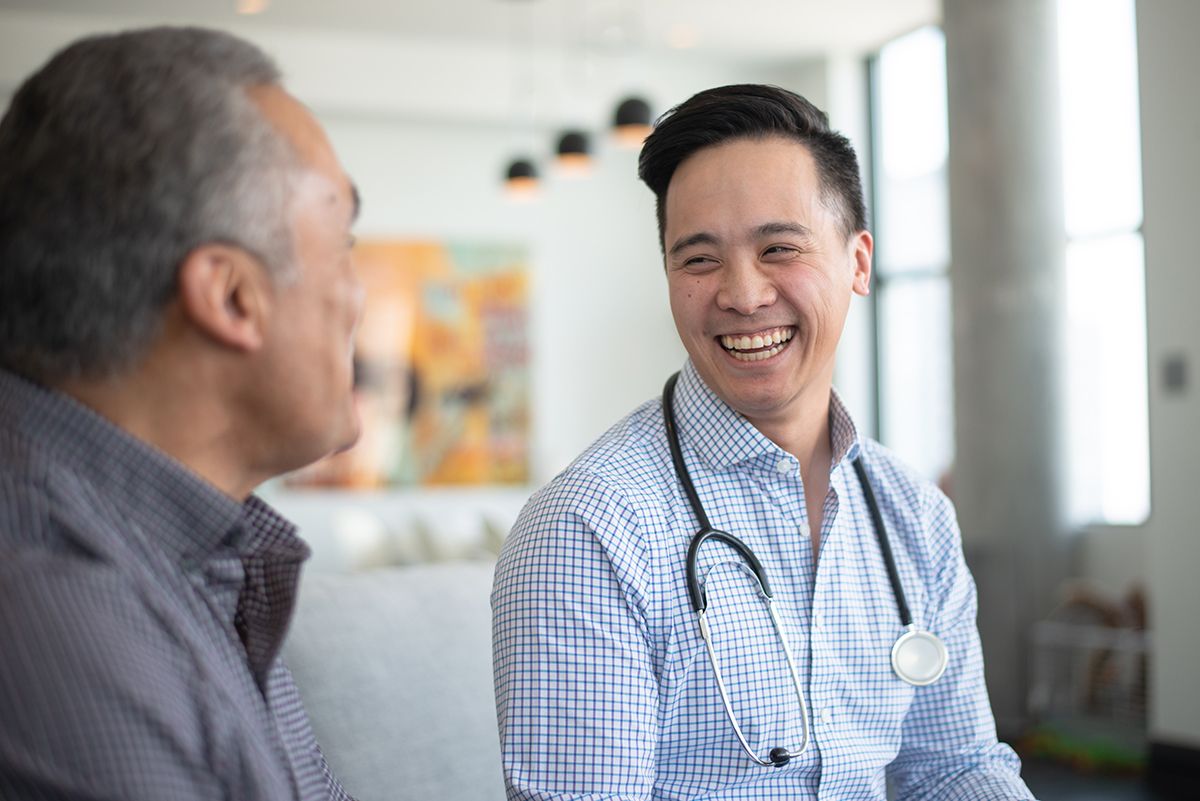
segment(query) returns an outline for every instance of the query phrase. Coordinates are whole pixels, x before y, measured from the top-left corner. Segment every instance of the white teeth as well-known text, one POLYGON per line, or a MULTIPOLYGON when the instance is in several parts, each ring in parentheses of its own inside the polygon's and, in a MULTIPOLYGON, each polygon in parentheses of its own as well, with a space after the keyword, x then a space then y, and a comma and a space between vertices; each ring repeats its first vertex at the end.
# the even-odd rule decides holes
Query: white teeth
POLYGON ((794 334, 794 329, 789 327, 773 329, 753 335, 742 335, 738 336, 724 335, 720 338, 721 345, 734 356, 743 361, 757 361, 769 358, 782 350, 782 345, 790 340, 794 334))
POLYGON ((755 351, 750 353, 746 353, 735 350, 729 352, 737 359, 748 362, 759 361, 767 359, 779 353, 784 348, 782 343, 772 347, 767 350, 755 351))

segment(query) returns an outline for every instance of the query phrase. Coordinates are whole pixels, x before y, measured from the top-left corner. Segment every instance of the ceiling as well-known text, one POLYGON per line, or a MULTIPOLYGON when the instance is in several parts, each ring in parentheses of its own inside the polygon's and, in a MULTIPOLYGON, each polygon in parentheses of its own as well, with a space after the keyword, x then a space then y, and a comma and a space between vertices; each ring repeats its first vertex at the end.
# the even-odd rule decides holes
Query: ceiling
POLYGON ((250 24, 284 28, 330 29, 419 38, 512 44, 517 43, 598 49, 685 50, 767 60, 810 57, 824 53, 863 53, 898 35, 939 19, 940 0, 337 0, 42 0, 0 0, 1 10, 217 25, 250 24), (237 6, 266 3, 266 9, 251 17, 237 15, 237 6))

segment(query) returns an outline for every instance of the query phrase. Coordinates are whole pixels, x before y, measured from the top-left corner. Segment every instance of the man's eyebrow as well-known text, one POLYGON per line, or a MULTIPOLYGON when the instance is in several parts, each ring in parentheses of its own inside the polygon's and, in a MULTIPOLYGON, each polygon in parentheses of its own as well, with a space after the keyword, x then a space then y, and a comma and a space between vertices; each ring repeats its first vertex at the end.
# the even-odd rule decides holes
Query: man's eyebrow
POLYGON ((672 256, 689 247, 702 244, 710 245, 714 245, 718 243, 717 237, 711 233, 703 232, 699 232, 683 238, 679 240, 670 248, 669 253, 672 256))
POLYGON ((810 238, 813 236, 812 231, 805 226, 798 223, 780 222, 771 222, 762 225, 755 229, 755 234, 760 237, 767 236, 773 236, 783 234, 791 234, 803 237, 810 238))

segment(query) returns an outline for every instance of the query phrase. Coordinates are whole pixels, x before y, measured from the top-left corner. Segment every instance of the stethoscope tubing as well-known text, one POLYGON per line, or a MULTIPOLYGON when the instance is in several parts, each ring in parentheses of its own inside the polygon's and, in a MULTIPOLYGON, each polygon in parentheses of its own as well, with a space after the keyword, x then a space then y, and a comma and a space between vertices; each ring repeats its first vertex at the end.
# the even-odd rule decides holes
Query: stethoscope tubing
POLYGON ((860 456, 852 462, 865 496, 872 520, 898 609, 902 625, 906 628, 912 626, 913 621, 899 575, 895 559, 890 545, 890 541, 871 483, 868 478, 860 456))
MULTIPOLYGON (((694 611, 699 612, 707 605, 696 572, 696 563, 700 545, 709 539, 716 539, 732 546, 750 564, 768 597, 772 597, 764 568, 752 550, 737 537, 714 528, 704 509, 683 457, 674 411, 674 391, 680 374, 676 372, 667 380, 663 394, 664 419, 669 447, 676 474, 700 527, 689 546, 687 561, 688 590, 694 611)), ((852 462, 864 495, 898 610, 902 626, 907 629, 913 625, 913 619, 908 605, 887 531, 878 503, 861 457, 856 457, 852 462)))
MULTIPOLYGON (((674 414, 674 394, 679 375, 678 371, 667 380, 662 397, 664 423, 671 456, 677 477, 700 527, 689 543, 686 564, 687 587, 691 603, 698 616, 700 630, 727 716, 744 751, 759 765, 780 767, 807 750, 810 738, 808 711, 798 670, 780 620, 774 606, 774 598, 763 566, 751 548, 732 534, 713 528, 700 499, 684 460, 674 414), (709 539, 723 542, 738 553, 755 578, 784 651, 801 707, 803 738, 798 749, 773 748, 767 760, 754 753, 743 733, 734 713, 712 641, 707 619, 708 598, 697 569, 700 549, 709 539)), ((891 655, 892 668, 898 677, 914 686, 925 686, 939 680, 949 662, 944 644, 932 633, 920 630, 914 625, 878 502, 860 455, 852 462, 866 501, 905 633, 894 644, 891 655), (931 650, 936 657, 932 662, 920 663, 931 650), (911 657, 916 657, 917 669, 910 669, 911 657)))

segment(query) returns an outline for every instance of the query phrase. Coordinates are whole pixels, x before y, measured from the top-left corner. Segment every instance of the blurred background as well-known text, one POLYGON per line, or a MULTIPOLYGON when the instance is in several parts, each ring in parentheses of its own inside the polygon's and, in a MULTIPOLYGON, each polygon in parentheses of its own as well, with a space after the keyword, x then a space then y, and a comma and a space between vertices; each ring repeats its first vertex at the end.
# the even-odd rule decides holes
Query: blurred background
MULTIPOLYGON (((52 52, 80 35, 154 23, 197 23, 225 28, 257 42, 280 62, 288 87, 321 119, 363 198, 360 263, 372 295, 360 346, 359 385, 368 434, 357 450, 265 489, 314 544, 313 571, 345 571, 406 562, 490 557, 527 496, 620 417, 655 394, 684 358, 668 309, 650 192, 636 180, 637 149, 648 122, 702 88, 745 81, 778 84, 808 96, 854 142, 862 161, 877 248, 873 294, 856 302, 840 350, 837 383, 861 430, 882 440, 954 498, 980 594, 980 622, 997 725, 1026 755, 1104 775, 1148 775, 1158 785, 1200 786, 1200 695, 1192 684, 1200 657, 1200 531, 1184 479, 1200 472, 1199 327, 1190 299, 1200 295, 1192 245, 1200 170, 1200 107, 1186 77, 1200 72, 1192 37, 1200 28, 1200 5, 1189 0, 741 0, 217 0, 0 0, 0 105, 52 52)), ((1044 798, 1153 797, 1133 779, 1044 798)))

